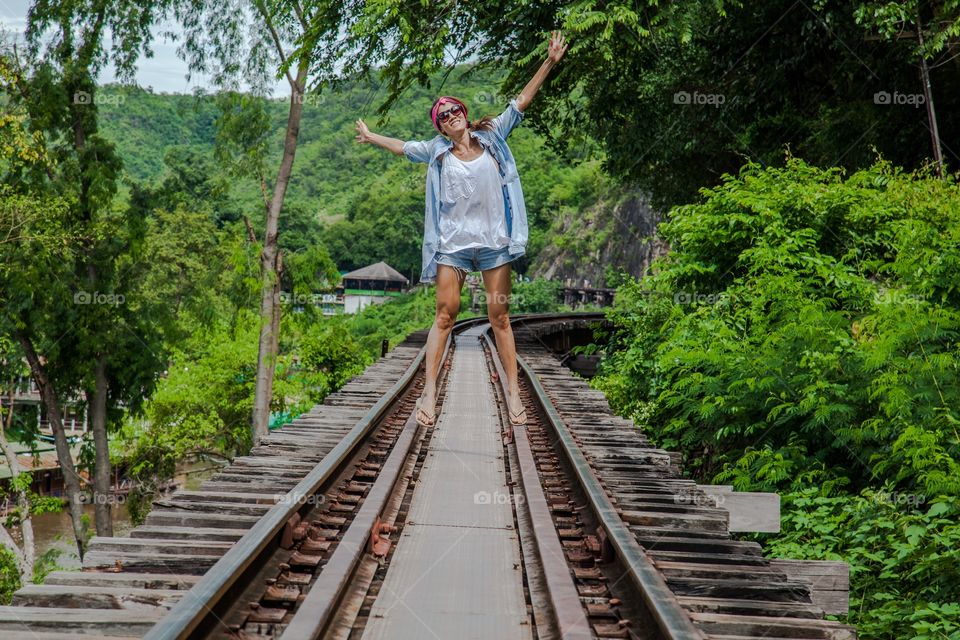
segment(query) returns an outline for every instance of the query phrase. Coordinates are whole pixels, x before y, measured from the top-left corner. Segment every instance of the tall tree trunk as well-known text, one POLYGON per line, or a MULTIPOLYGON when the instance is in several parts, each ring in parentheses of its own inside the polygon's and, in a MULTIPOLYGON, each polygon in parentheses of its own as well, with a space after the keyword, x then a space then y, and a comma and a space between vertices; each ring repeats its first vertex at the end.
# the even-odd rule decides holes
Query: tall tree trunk
POLYGON ((279 343, 281 312, 282 308, 281 303, 281 296, 283 269, 283 256, 282 252, 278 252, 277 263, 277 276, 275 281, 272 322, 272 336, 273 338, 272 351, 277 356, 279 352, 279 343))
POLYGON ((83 514, 80 480, 73 461, 64 429, 61 413, 53 383, 49 380, 29 337, 18 329, 15 334, 25 354, 33 376, 39 388, 54 436, 57 455, 63 477, 69 505, 69 511, 80 558, 84 556, 84 536, 81 518, 83 514))
MULTIPOLYGON (((87 394, 89 417, 94 439, 95 461, 93 473, 95 526, 97 535, 112 536, 109 453, 106 432, 106 407, 108 383, 106 373, 106 355, 99 352, 94 363, 95 388, 92 399, 87 394)), ((92 125, 85 115, 97 103, 79 104, 72 100, 69 106, 74 137, 73 146, 81 168, 79 175, 79 212, 85 223, 90 224, 94 221, 94 212, 90 194, 96 172, 91 170, 97 161, 84 153, 88 136, 96 133, 96 120, 92 125)), ((99 289, 99 275, 93 256, 95 252, 91 245, 86 252, 86 268, 88 282, 92 292, 99 289)), ((75 52, 75 61, 89 74, 93 53, 88 45, 84 45, 75 52)), ((97 43, 107 14, 102 7, 97 13, 95 21, 86 43, 97 43)), ((80 86, 68 86, 67 96, 72 95, 80 86)), ((69 37, 70 31, 65 29, 65 37, 69 37)))
MULTIPOLYGON (((33 581, 33 569, 35 562, 35 546, 29 498, 26 490, 20 489, 15 492, 20 519, 19 524, 23 541, 22 550, 18 547, 4 527, 0 524, 0 544, 8 547, 13 552, 18 564, 18 568, 22 585, 33 581)), ((6 436, 6 431, 12 427, 14 415, 15 384, 11 384, 9 395, 9 410, 5 429, 0 421, 0 449, 5 457, 11 473, 11 480, 18 478, 23 471, 20 466, 15 453, 10 446, 6 436)))
POLYGON ((923 89, 928 120, 928 127, 931 133, 932 147, 937 176, 943 178, 944 172, 942 150, 937 118, 932 91, 928 65, 925 54, 922 50, 924 43, 921 25, 918 18, 917 27, 918 43, 921 49, 920 58, 920 72, 923 89))
POLYGON ((111 474, 106 423, 106 410, 108 387, 106 355, 102 353, 97 356, 95 367, 95 388, 93 394, 87 395, 91 429, 93 434, 95 450, 94 489, 93 493, 96 531, 98 536, 113 536, 111 509, 112 494, 111 489, 111 474))
MULTIPOLYGON (((273 315, 270 319, 270 334, 273 338, 273 344, 270 345, 270 350, 275 359, 280 353, 280 313, 283 308, 280 303, 280 291, 283 286, 283 251, 277 251, 277 277, 273 289, 273 315)), ((276 366, 272 366, 267 373, 270 377, 270 383, 271 397, 273 394, 273 380, 277 370, 276 366)))
POLYGON ((307 67, 305 63, 300 65, 296 79, 291 81, 291 98, 283 153, 272 198, 267 213, 264 243, 261 256, 261 298, 259 350, 252 424, 253 440, 254 444, 267 433, 277 352, 278 336, 274 336, 275 324, 278 331, 280 322, 274 320, 278 305, 279 270, 278 223, 295 156, 302 113, 307 67))

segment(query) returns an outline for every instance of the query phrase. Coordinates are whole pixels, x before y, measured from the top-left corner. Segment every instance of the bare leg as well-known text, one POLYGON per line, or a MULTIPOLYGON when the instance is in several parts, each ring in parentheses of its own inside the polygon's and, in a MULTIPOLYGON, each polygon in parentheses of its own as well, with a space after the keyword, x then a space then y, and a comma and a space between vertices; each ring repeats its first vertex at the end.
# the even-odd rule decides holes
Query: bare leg
POLYGON ((460 295, 465 274, 450 265, 438 264, 436 283, 436 317, 428 335, 425 360, 426 380, 422 396, 422 408, 428 423, 432 423, 436 404, 436 383, 443 350, 459 311, 460 295))
POLYGON ((498 354, 507 377, 508 387, 508 409, 515 415, 520 412, 523 406, 519 393, 515 341, 508 314, 509 300, 511 289, 511 264, 506 264, 482 272, 486 293, 488 318, 495 335, 498 354))

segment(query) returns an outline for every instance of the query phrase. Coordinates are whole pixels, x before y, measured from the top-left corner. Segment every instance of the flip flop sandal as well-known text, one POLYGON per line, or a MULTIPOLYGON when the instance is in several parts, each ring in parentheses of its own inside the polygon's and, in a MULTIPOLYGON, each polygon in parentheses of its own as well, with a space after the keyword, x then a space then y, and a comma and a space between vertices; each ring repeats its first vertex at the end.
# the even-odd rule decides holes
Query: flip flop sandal
POLYGON ((433 425, 436 419, 436 415, 428 422, 420 419, 420 414, 423 414, 424 416, 428 415, 426 411, 421 407, 422 397, 418 397, 416 401, 416 420, 418 424, 428 427, 433 425))
POLYGON ((523 408, 518 412, 514 413, 508 410, 510 423, 513 426, 526 426, 526 421, 525 408, 523 408), (524 416, 522 420, 519 420, 520 416, 524 416))

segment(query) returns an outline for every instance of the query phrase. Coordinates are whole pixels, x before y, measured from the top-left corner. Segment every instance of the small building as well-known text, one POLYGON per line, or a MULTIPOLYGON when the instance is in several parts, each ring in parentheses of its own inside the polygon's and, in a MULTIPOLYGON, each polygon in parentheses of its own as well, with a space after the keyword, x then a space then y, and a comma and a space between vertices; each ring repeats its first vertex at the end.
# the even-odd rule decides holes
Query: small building
POLYGON ((343 274, 341 286, 343 291, 344 313, 356 313, 371 304, 378 304, 404 293, 409 283, 409 279, 405 277, 385 262, 381 261, 377 263, 343 274))
MULTIPOLYGON (((13 382, 14 389, 13 406, 15 415, 20 416, 29 415, 31 420, 35 420, 38 431, 42 434, 52 436, 52 432, 38 386, 32 376, 18 376, 13 382)), ((62 423, 68 435, 73 435, 78 432, 83 433, 87 431, 87 417, 83 402, 79 396, 72 396, 61 403, 62 423)), ((5 415, 7 409, 8 397, 4 394, 0 399, 0 415, 5 415)))
MULTIPOLYGON (((31 491, 43 496, 62 496, 66 494, 64 476, 56 452, 54 443, 42 438, 35 443, 33 447, 11 441, 9 444, 23 472, 32 475, 31 491)), ((15 503, 15 497, 10 488, 12 472, 5 458, 0 455, 0 496, 0 516, 5 515, 15 503)), ((72 457, 79 461, 81 443, 72 437, 73 441, 70 446, 72 457)), ((90 483, 89 474, 83 470, 77 470, 85 485, 90 483)))

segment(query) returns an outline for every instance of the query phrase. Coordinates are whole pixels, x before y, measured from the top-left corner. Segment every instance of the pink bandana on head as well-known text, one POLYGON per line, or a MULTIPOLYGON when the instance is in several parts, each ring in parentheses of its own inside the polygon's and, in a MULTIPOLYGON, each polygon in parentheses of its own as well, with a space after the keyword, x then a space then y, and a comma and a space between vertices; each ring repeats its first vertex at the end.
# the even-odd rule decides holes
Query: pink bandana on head
POLYGON ((442 105, 448 103, 454 103, 458 104, 462 107, 464 120, 467 122, 467 126, 469 127, 469 121, 467 118, 467 108, 465 104, 457 98, 450 96, 445 96, 440 98, 431 110, 431 118, 436 129, 442 133, 437 119, 439 110, 442 105))

